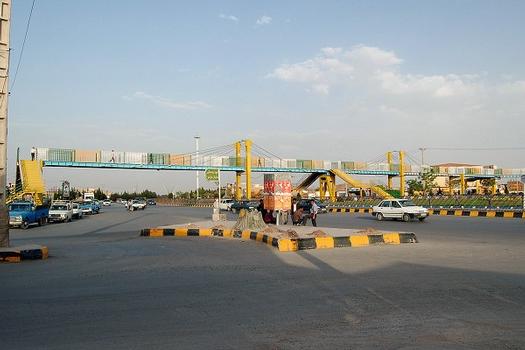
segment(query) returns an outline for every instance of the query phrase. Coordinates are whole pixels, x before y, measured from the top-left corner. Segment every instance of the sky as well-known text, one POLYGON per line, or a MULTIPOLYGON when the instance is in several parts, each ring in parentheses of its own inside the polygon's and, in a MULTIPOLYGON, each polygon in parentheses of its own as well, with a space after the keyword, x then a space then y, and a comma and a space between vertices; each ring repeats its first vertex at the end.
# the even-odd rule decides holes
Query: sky
MULTIPOLYGON (((13 177, 17 146, 27 156, 31 146, 152 152, 186 153, 194 151, 194 135, 201 136, 201 149, 225 145, 248 138, 282 158, 368 161, 382 157, 388 150, 403 150, 419 158, 418 148, 487 148, 524 147, 525 117, 525 32, 524 1, 220 1, 36 1, 18 76, 9 99, 9 175, 13 177)), ((194 187, 194 173, 175 172, 112 171, 45 169, 47 187, 57 186, 60 181, 68 178, 74 187, 103 187, 114 191, 152 189, 162 193, 194 187)), ((428 149, 425 154, 426 162, 463 162, 525 168, 524 151, 441 151, 428 149)), ((30 0, 13 1, 11 35, 11 74, 18 61, 31 4, 30 0)))

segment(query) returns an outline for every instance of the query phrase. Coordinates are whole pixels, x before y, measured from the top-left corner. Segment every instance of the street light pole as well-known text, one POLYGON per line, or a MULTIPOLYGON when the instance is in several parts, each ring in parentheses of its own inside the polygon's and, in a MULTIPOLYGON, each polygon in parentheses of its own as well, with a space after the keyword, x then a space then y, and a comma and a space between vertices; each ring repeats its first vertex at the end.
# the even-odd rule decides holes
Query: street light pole
POLYGON ((424 162, 424 150, 425 152, 426 148, 419 148, 419 149, 421 152, 421 165, 422 167, 425 163, 424 162))
MULTIPOLYGON (((199 136, 195 136, 194 139, 195 139, 196 157, 195 161, 195 165, 199 165, 199 141, 200 137, 199 136)), ((199 171, 196 171, 196 199, 199 199, 199 171)))

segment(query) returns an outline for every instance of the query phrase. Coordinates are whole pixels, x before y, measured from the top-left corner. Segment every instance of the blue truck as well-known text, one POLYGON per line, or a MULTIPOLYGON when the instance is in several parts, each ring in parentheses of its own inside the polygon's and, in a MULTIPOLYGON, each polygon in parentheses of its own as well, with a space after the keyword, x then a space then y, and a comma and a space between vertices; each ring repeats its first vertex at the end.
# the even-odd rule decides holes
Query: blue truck
POLYGON ((27 229, 31 225, 36 224, 40 226, 46 224, 48 220, 49 212, 49 206, 35 206, 34 203, 27 201, 18 201, 10 204, 9 207, 9 225, 12 227, 19 227, 23 229, 27 229))
POLYGON ((94 201, 90 200, 87 200, 80 203, 80 209, 82 210, 83 214, 98 214, 100 210, 100 206, 94 201))

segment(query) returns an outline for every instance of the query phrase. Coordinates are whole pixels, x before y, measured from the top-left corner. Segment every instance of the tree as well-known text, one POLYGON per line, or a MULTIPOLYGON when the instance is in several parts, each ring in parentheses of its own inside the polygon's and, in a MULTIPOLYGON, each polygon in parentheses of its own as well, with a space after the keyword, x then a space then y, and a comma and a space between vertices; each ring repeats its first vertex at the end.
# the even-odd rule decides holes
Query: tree
POLYGON ((431 169, 430 171, 426 171, 421 173, 417 179, 412 179, 407 181, 408 189, 408 194, 413 195, 417 192, 422 192, 426 195, 431 193, 432 190, 435 186, 435 180, 437 176, 431 169))
POLYGON ((432 170, 428 171, 426 171, 420 174, 420 179, 422 183, 423 187, 423 191, 425 195, 429 194, 435 186, 435 182, 434 182, 437 176, 437 174, 432 170))
POLYGON ((95 189, 94 195, 95 199, 99 200, 103 200, 107 199, 107 197, 105 193, 104 194, 100 188, 99 187, 96 191, 95 189))
POLYGON ((497 183, 496 182, 495 178, 487 178, 481 180, 481 184, 485 189, 485 193, 491 193, 492 191, 493 186, 497 183))
POLYGON ((424 188, 423 182, 417 179, 412 179, 407 181, 409 195, 413 195, 417 192, 421 192, 425 189, 424 188))

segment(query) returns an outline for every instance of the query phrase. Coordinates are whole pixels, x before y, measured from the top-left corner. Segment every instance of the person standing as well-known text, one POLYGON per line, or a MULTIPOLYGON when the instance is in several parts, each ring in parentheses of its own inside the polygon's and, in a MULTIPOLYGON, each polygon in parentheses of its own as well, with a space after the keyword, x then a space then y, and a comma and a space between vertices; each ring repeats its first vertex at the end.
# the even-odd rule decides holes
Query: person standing
POLYGON ((36 157, 36 148, 34 147, 32 147, 30 152, 31 156, 31 160, 34 161, 36 157))
POLYGON ((295 212, 298 210, 297 205, 297 200, 294 198, 292 198, 291 213, 292 220, 292 224, 294 225, 296 224, 294 216, 295 212))
POLYGON ((316 203, 315 200, 312 199, 310 202, 311 206, 310 211, 310 217, 312 222, 312 226, 317 227, 317 225, 316 220, 319 209, 319 207, 316 203))

